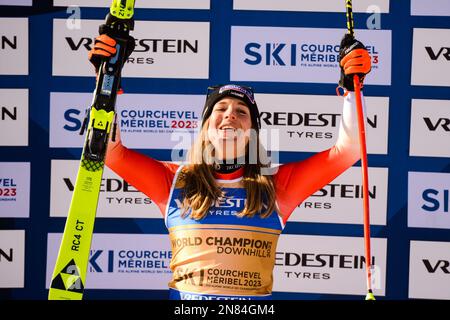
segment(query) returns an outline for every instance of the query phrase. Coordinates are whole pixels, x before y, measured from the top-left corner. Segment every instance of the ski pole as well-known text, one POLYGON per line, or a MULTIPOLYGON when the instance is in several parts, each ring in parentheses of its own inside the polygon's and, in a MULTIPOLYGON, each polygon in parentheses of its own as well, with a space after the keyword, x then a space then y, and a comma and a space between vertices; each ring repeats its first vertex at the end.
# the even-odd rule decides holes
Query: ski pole
MULTIPOLYGON (((367 291, 366 300, 375 300, 372 290, 372 270, 371 257, 370 234, 369 196, 368 167, 366 137, 364 116, 362 107, 361 86, 359 74, 355 74, 353 78, 355 91, 357 115, 358 120, 361 162, 363 189, 364 231, 365 251, 366 266, 367 286, 367 291)), ((352 7, 352 0, 346 0, 346 10, 348 34, 354 39, 354 23, 352 7)))

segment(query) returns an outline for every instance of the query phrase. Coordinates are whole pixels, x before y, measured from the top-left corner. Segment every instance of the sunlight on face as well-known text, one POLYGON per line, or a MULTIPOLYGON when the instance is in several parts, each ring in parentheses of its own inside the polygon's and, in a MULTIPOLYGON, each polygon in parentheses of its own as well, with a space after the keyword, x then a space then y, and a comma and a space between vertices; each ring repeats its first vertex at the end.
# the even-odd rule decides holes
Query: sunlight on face
POLYGON ((251 116, 248 106, 240 100, 235 98, 227 97, 217 102, 214 106, 209 121, 208 136, 216 151, 216 156, 220 159, 227 159, 239 157, 245 154, 245 148, 249 140, 249 132, 252 126, 251 116))

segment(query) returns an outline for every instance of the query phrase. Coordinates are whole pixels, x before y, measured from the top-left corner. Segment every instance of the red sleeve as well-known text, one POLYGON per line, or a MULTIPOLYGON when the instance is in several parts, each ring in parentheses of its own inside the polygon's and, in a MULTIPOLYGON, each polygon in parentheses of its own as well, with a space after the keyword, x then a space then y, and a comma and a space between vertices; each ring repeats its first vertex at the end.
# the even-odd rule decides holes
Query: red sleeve
POLYGON ((155 202, 164 216, 167 203, 175 174, 179 166, 173 163, 158 161, 149 157, 127 148, 119 142, 114 143, 110 142, 108 149, 106 160, 106 165, 130 184, 150 198, 154 202, 155 202))
POLYGON ((359 149, 353 147, 342 150, 335 146, 330 149, 319 153, 303 161, 281 165, 274 177, 277 201, 283 221, 285 224, 295 208, 307 198, 321 188, 333 180, 356 162, 359 158, 359 149))

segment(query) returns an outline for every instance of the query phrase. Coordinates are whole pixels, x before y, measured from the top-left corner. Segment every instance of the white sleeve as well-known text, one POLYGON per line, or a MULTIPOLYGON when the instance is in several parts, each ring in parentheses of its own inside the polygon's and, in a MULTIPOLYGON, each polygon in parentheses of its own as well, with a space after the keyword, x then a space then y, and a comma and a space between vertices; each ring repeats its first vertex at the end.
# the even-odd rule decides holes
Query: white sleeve
MULTIPOLYGON (((344 151, 349 153, 354 154, 359 158, 360 154, 359 131, 356 104, 355 92, 348 92, 344 99, 342 115, 340 124, 338 136, 335 146, 340 153, 344 151)), ((366 124, 366 117, 364 97, 361 92, 361 96, 363 105, 363 113, 366 124)))

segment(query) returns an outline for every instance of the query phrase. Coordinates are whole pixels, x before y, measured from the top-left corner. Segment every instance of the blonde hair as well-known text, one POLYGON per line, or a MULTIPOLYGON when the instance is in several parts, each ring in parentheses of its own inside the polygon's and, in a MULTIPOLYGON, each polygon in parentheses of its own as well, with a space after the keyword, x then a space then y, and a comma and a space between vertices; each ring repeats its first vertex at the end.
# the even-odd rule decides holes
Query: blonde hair
MULTIPOLYGON (((209 118, 207 119, 202 127, 197 138, 188 154, 189 165, 180 173, 180 182, 183 189, 182 216, 189 215, 192 219, 199 220, 204 218, 209 209, 218 200, 225 197, 225 194, 216 181, 214 177, 214 149, 208 137, 209 118)), ((276 208, 275 190, 272 175, 261 175, 261 169, 268 166, 261 163, 260 154, 266 151, 260 142, 258 133, 255 136, 258 149, 256 163, 245 163, 243 181, 246 192, 246 198, 245 205, 242 211, 238 213, 237 217, 252 217, 258 213, 264 218, 268 217, 276 208)), ((249 151, 249 142, 246 147, 247 160, 249 151)))

